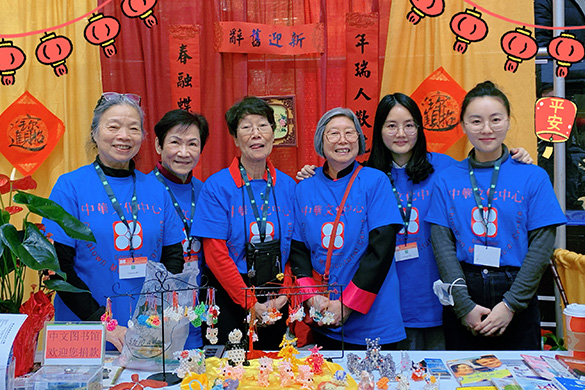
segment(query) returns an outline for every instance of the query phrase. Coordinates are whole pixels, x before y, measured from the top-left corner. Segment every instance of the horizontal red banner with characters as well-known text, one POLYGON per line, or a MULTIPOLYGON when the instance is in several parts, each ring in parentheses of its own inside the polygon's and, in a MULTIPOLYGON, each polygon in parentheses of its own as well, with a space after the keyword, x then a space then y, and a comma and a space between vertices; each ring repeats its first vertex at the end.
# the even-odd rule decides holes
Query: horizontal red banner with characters
POLYGON ((324 28, 322 23, 312 24, 306 24, 294 26, 274 25, 240 22, 233 21, 231 22, 216 22, 215 27, 215 47, 218 52, 245 53, 263 54, 294 55, 323 53, 324 49, 324 28))

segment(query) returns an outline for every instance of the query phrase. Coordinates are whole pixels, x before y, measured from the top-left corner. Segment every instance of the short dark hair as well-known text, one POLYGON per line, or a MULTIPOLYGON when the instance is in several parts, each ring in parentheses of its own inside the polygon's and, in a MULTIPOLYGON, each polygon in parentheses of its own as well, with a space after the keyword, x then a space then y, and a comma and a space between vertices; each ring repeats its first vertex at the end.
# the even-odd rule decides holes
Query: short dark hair
POLYGON ((237 130, 239 122, 247 115, 260 115, 265 117, 271 125, 273 132, 276 128, 273 108, 264 100, 260 98, 252 96, 248 96, 237 102, 226 112, 225 117, 230 135, 237 138, 237 130))
POLYGON ((488 80, 478 84, 466 94, 466 95, 461 106, 460 119, 463 123, 463 118, 466 110, 471 101, 475 98, 482 97, 493 97, 500 100, 504 106, 506 110, 508 116, 510 116, 510 104, 508 99, 506 95, 491 81, 488 80))
POLYGON ((414 146, 412 155, 406 166, 406 173, 414 184, 424 181, 428 176, 434 172, 434 168, 428 160, 426 139, 423 126, 422 115, 418 106, 414 100, 405 94, 399 93, 385 95, 379 103, 376 112, 373 130, 372 145, 370 156, 367 163, 368 166, 387 172, 391 171, 393 159, 392 153, 384 143, 382 133, 383 127, 387 117, 392 108, 398 105, 402 106, 410 112, 417 127, 417 140, 414 146))
POLYGON ((199 129, 201 144, 201 150, 202 152, 209 135, 209 126, 207 120, 203 115, 196 113, 191 113, 187 111, 179 109, 175 109, 166 113, 156 124, 154 127, 155 134, 158 139, 158 144, 162 149, 167 133, 174 127, 181 124, 185 129, 194 124, 199 129))

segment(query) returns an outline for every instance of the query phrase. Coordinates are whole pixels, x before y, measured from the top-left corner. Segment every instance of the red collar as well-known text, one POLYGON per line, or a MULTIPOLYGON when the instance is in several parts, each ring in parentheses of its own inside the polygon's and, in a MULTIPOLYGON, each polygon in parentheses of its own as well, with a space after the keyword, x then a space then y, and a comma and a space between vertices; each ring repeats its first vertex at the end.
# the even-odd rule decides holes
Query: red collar
MULTIPOLYGON (((229 167, 229 171, 231 176, 235 183, 238 188, 242 187, 244 185, 239 168, 239 158, 235 157, 229 167)), ((267 159, 267 167, 270 173, 272 180, 272 186, 276 185, 276 172, 275 168, 271 162, 267 159)), ((263 177, 264 181, 268 179, 266 171, 263 177)), ((251 179, 248 174, 248 178, 251 179)))
POLYGON ((192 173, 188 175, 187 179, 183 183, 183 180, 170 171, 165 168, 160 161, 158 162, 157 162, 156 166, 160 172, 164 177, 172 182, 179 184, 187 184, 191 182, 192 177, 192 173))

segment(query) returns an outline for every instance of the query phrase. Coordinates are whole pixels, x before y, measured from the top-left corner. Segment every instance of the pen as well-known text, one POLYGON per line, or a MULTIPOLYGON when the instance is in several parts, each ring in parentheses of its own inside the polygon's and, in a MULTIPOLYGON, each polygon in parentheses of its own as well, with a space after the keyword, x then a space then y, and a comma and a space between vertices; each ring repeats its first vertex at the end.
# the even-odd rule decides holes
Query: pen
POLYGON ((115 373, 110 384, 110 386, 111 386, 115 385, 125 367, 119 367, 115 373))

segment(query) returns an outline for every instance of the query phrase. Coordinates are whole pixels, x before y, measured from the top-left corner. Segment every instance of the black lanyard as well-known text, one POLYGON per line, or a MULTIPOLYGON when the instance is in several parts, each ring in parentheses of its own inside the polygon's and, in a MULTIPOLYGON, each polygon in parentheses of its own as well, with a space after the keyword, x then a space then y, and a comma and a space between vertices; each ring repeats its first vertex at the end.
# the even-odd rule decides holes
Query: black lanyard
POLYGON ((393 192, 397 202, 398 208, 402 217, 403 221, 404 231, 404 240, 406 244, 408 236, 408 230, 412 209, 412 204, 413 190, 411 189, 407 194, 407 205, 405 209, 402 204, 402 203, 393 179, 391 172, 389 171, 387 174, 391 182, 393 192))
POLYGON ((239 167, 241 174, 242 180, 243 180, 250 199, 250 202, 252 207, 259 231, 260 238, 261 242, 265 241, 267 218, 268 210, 269 196, 270 190, 272 186, 272 179, 270 174, 267 170, 267 182, 266 189, 264 195, 264 203, 262 207, 262 219, 260 217, 257 204, 255 200, 253 192, 249 181, 247 175, 245 168, 240 164, 239 167))
POLYGON ((484 208, 479 192, 479 187, 470 159, 468 159, 468 170, 476 205, 479 208, 483 226, 484 224, 486 245, 487 247, 488 231, 488 226, 489 218, 498 179, 503 156, 502 155, 495 163, 491 179, 490 187, 488 191, 487 213, 484 213, 484 208))
POLYGON ((185 230, 186 236, 189 243, 189 252, 190 254, 193 238, 190 234, 190 231, 193 224, 193 218, 194 216, 196 203, 194 186, 191 180, 191 199, 190 220, 188 221, 185 216, 171 189, 169 187, 166 181, 163 176, 160 172, 156 166, 154 169, 154 173, 157 179, 162 183, 169 194, 171 198, 176 212, 181 219, 183 223, 185 230))
POLYGON ((138 209, 136 191, 136 177, 134 172, 132 172, 133 186, 133 193, 131 201, 133 226, 131 230, 129 224, 124 215, 120 205, 102 169, 97 162, 94 161, 93 165, 104 188, 117 214, 120 219, 131 233, 129 240, 130 251, 133 259, 134 257, 133 237, 137 227, 137 217, 138 209))

